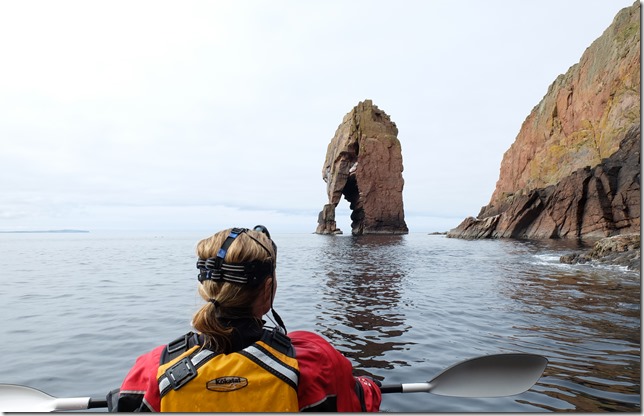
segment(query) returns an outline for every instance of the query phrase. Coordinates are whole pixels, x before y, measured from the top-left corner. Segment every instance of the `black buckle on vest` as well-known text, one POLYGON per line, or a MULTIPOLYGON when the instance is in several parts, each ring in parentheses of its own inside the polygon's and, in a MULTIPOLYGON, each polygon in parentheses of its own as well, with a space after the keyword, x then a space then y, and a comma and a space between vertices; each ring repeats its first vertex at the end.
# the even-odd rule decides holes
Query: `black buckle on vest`
POLYGON ((178 357, 182 354, 187 351, 195 345, 199 344, 200 342, 198 335, 191 331, 184 335, 170 342, 162 352, 160 359, 160 365, 168 363, 178 357))
POLYGON ((287 349, 291 347, 291 340, 284 334, 276 328, 274 328, 272 332, 272 336, 274 341, 280 345, 285 349, 287 349))
POLYGON ((279 330, 279 328, 274 328, 271 330, 265 329, 262 340, 276 349, 280 352, 290 357, 295 357, 295 352, 291 342, 290 338, 279 330))
POLYGON ((186 334, 181 338, 176 339, 167 345, 167 353, 172 354, 178 351, 184 352, 187 351, 189 344, 189 338, 194 334, 191 332, 186 334))
POLYGON ((193 364, 189 358, 184 358, 171 367, 166 370, 165 374, 167 378, 170 382, 174 390, 178 390, 180 388, 188 382, 197 376, 197 371, 193 364))

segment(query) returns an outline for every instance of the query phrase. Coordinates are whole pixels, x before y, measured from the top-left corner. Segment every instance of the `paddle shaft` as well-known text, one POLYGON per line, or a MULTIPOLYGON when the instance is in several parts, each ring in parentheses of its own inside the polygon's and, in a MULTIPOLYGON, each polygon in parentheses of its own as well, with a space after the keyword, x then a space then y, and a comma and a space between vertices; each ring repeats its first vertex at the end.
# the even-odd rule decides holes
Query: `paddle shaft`
POLYGON ((381 393, 402 393, 425 392, 429 392, 431 388, 430 383, 424 382, 419 383, 408 383, 393 385, 384 385, 380 387, 381 393))
POLYGON ((107 401, 104 399, 96 399, 90 398, 87 409, 88 408, 104 408, 108 407, 107 405, 107 401))

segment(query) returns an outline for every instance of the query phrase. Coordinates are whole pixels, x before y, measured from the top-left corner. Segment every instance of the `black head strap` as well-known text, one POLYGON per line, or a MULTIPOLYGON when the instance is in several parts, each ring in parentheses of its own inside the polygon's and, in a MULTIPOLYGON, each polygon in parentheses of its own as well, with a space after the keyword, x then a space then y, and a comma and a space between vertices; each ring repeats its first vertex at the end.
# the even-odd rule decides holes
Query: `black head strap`
MULTIPOLYGON (((228 263, 223 261, 229 248, 232 243, 239 235, 248 231, 246 228, 233 228, 219 250, 216 256, 206 259, 199 259, 196 266, 201 271, 198 275, 198 279, 201 283, 206 280, 222 280, 234 283, 245 284, 257 284, 263 280, 266 276, 274 274, 275 263, 275 259, 264 261, 257 261, 238 263, 228 263)), ((274 257, 270 251, 260 242, 249 234, 247 235, 259 244, 272 257, 274 257)), ((277 246, 271 241, 275 251, 277 246)), ((270 237, 267 230, 265 234, 270 237)))

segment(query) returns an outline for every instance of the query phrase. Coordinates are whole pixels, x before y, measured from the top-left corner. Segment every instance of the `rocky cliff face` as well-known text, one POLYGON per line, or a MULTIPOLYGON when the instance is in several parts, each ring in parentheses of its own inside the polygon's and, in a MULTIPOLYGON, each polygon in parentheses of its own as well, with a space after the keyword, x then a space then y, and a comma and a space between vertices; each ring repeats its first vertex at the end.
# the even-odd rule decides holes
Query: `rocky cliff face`
POLYGON ((500 207, 501 214, 479 218, 467 218, 459 226, 448 233, 448 237, 475 238, 598 238, 621 234, 640 233, 640 174, 641 170, 640 155, 641 139, 640 126, 632 128, 624 138, 618 151, 594 168, 586 167, 579 169, 560 181, 557 185, 536 189, 513 198, 500 207))
POLYGON ((342 196, 350 203, 352 235, 371 234, 404 234, 408 232, 404 217, 402 194, 404 182, 402 175, 403 168, 401 146, 397 137, 398 129, 386 113, 373 104, 371 100, 365 100, 352 109, 343 119, 329 145, 322 171, 323 180, 327 183, 328 202, 318 216, 317 234, 336 234, 342 232, 336 227, 335 210, 342 196))
POLYGON ((630 7, 620 11, 609 28, 584 52, 580 61, 555 80, 542 100, 525 120, 515 141, 503 157, 499 179, 489 204, 483 207, 477 218, 469 218, 447 234, 451 237, 478 238, 501 237, 526 238, 565 238, 598 237, 639 231, 640 214, 639 173, 641 165, 639 157, 640 137, 640 5, 637 1, 630 7))

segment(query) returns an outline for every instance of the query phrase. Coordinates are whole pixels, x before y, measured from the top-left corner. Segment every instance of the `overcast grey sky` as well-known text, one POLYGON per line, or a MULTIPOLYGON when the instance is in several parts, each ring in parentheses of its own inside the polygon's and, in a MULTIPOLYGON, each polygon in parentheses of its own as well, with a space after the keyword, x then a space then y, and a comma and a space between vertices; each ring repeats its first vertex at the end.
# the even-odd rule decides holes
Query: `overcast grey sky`
MULTIPOLYGON (((447 231, 488 203, 496 183, 503 154, 515 139, 522 123, 556 77, 578 62, 583 52, 608 27, 619 10, 634 3, 623 0, 455 1, 451 0, 181 1, 15 1, 0 2, 0 190, 0 230, 29 230, 71 228, 93 230, 212 230, 263 223, 276 232, 312 232, 316 229, 318 212, 327 201, 321 170, 327 147, 343 117, 361 100, 370 99, 397 123, 403 153, 404 209, 410 232, 447 231)), ((338 209, 338 224, 346 233, 350 232, 348 204, 344 199, 338 209)))

